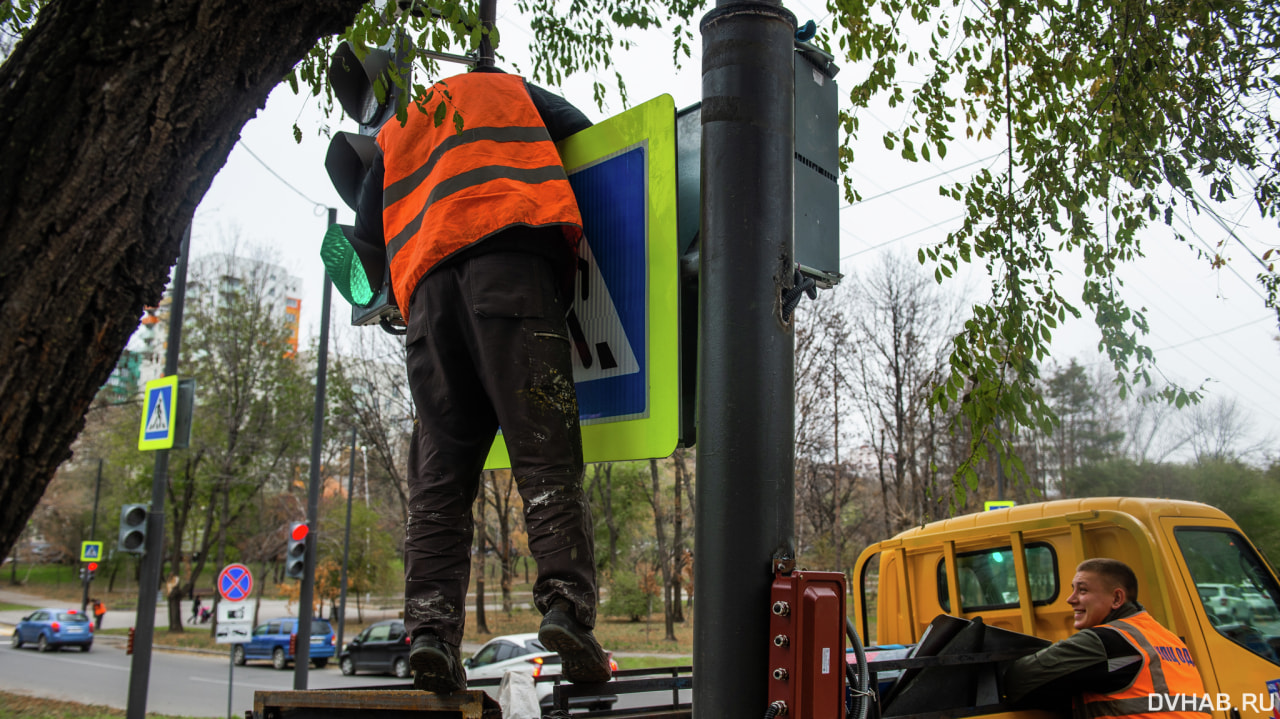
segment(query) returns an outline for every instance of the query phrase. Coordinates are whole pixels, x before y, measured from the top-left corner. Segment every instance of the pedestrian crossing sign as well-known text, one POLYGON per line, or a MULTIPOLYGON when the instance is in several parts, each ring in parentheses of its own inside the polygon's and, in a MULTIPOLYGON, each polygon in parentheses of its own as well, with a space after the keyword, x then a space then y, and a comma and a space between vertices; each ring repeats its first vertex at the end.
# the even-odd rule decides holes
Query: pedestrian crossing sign
POLYGON ((174 414, 178 380, 176 374, 147 382, 144 395, 145 399, 138 445, 139 450, 157 450, 173 448, 176 434, 176 424, 174 414))
MULTIPOLYGON (((585 463, 669 457, 679 442, 679 406, 680 388, 676 178, 676 132, 674 99, 664 94, 563 140, 559 149, 583 218, 584 237, 579 246, 573 304, 566 316, 566 327, 572 343, 573 370, 585 463)), ((485 466, 486 470, 511 466, 503 436, 499 433, 485 466)))
POLYGON ((99 561, 103 559, 102 553, 104 543, 100 541, 82 541, 80 561, 84 562, 99 561))

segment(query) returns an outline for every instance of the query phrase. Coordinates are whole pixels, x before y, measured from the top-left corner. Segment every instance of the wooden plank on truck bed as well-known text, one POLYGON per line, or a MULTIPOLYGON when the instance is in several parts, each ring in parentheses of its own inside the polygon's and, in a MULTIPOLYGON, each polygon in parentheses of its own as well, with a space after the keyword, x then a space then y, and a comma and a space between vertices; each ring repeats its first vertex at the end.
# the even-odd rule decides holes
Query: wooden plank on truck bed
POLYGON ((466 691, 443 695, 407 688, 338 689, 291 691, 256 691, 253 712, 246 712, 246 719, 338 719, 357 716, 361 719, 408 719, 409 712, 462 719, 486 719, 501 717, 501 710, 495 701, 479 690, 466 691))

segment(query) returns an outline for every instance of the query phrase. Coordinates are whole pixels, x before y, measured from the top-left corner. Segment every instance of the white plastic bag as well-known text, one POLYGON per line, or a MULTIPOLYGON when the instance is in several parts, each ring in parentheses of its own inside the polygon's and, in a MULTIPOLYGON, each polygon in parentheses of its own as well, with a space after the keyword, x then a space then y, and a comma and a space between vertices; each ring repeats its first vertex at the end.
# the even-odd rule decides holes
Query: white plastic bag
POLYGON ((533 678, 530 674, 514 670, 507 670, 504 674, 499 688, 498 701, 501 707, 504 719, 540 719, 541 712, 533 678))

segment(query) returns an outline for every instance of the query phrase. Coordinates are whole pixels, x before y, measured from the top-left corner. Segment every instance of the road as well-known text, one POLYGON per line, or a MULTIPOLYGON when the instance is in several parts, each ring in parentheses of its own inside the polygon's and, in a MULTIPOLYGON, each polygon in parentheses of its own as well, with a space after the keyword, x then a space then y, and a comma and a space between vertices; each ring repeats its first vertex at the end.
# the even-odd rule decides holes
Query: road
MULTIPOLYGON (((0 647, 0 690, 50 697, 89 704, 99 704, 126 709, 131 658, 120 648, 100 642, 87 654, 72 649, 44 654, 29 648, 14 649, 10 646, 0 647)), ((229 655, 157 651, 152 656, 147 708, 149 712, 177 715, 218 717, 226 716, 228 675, 231 667, 229 655)), ((267 664, 252 664, 234 669, 231 675, 234 685, 232 709, 236 717, 252 707, 254 692, 260 690, 289 690, 293 688, 293 671, 276 671, 267 664)), ((345 678, 334 665, 309 672, 308 688, 354 687, 396 683, 393 677, 360 675, 345 678)))
MULTIPOLYGON (((30 648, 14 649, 8 644, 13 625, 30 610, 15 609, 0 611, 0 690, 126 709, 131 658, 123 652, 124 636, 100 634, 89 654, 73 650, 43 654, 30 648)), ((230 662, 228 644, 226 654, 157 650, 152 655, 147 711, 171 715, 227 717, 227 691, 230 662)), ((238 718, 251 707, 255 690, 292 690, 294 671, 276 671, 267 663, 253 663, 230 672, 234 685, 232 712, 238 718)), ((326 669, 309 671, 308 688, 315 689, 403 684, 393 677, 372 675, 344 677, 333 662, 326 669)), ((621 696, 615 708, 652 706, 670 700, 670 691, 621 696)), ((57 605, 48 600, 9 590, 0 590, 0 602, 32 607, 57 605)), ((260 616, 285 616, 290 614, 284 601, 263 601, 260 616)), ((134 615, 130 612, 108 612, 107 627, 133 626, 134 615)), ((157 607, 156 626, 164 626, 167 621, 166 607, 157 607)), ((463 645, 467 655, 479 649, 478 645, 463 645)), ((691 701, 691 691, 682 691, 680 701, 691 701)), ((381 618, 368 611, 365 619, 381 618)), ((673 664, 686 660, 672 657, 673 664)))
MULTIPOLYGON (((0 646, 0 690, 126 709, 131 658, 119 647, 99 641, 88 654, 73 650, 44 653, 29 648, 15 649, 10 646, 0 646)), ((156 651, 152 658, 147 708, 149 712, 173 715, 213 717, 227 717, 227 686, 230 668, 229 649, 227 656, 181 652, 156 651)), ((252 664, 235 668, 230 677, 234 684, 231 714, 242 718, 244 711, 252 708, 254 692, 260 690, 292 690, 294 671, 276 671, 268 663, 252 664)), ((403 684, 402 680, 387 676, 371 675, 343 676, 334 664, 322 669, 309 671, 308 688, 315 689, 403 684)), ((616 708, 647 706, 670 700, 670 692, 621 696, 616 708)), ((690 692, 684 691, 682 701, 690 701, 690 692)))

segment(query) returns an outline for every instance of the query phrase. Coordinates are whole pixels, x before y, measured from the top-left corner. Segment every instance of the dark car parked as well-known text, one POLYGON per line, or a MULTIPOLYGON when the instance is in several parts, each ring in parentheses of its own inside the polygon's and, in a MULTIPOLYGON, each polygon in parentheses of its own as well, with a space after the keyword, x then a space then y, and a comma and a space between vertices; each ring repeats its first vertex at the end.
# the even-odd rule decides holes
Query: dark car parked
MULTIPOLYGON (((297 630, 297 618, 283 618, 269 621, 256 627, 248 643, 233 645, 232 653, 234 664, 243 665, 249 660, 269 659, 275 668, 283 670, 296 659, 291 641, 297 630)), ((311 663, 317 668, 324 668, 335 653, 335 635, 328 621, 321 619, 311 619, 310 654, 311 663)))
POLYGON ((344 675, 352 675, 360 671, 383 673, 390 673, 399 678, 409 678, 411 674, 408 658, 410 647, 410 639, 402 622, 398 620, 386 620, 371 625, 350 641, 341 654, 339 660, 341 670, 344 675))
POLYGON ((88 616, 73 609, 46 608, 37 610, 26 616, 15 626, 11 639, 12 646, 17 649, 28 643, 36 645, 40 651, 45 652, 55 650, 63 646, 78 646, 82 652, 90 651, 94 637, 93 625, 88 616))

